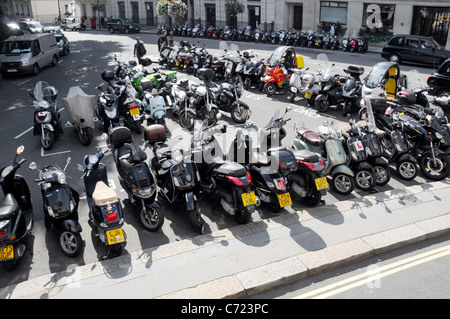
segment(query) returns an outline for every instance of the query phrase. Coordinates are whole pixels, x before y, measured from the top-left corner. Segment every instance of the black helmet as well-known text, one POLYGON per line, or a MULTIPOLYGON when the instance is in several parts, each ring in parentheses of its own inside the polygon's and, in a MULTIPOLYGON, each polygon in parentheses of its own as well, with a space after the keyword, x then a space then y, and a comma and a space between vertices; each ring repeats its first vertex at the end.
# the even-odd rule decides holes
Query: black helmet
POLYGON ((401 105, 412 105, 416 103, 416 96, 413 91, 409 90, 403 90, 398 92, 398 99, 401 105))
POLYGON ((249 52, 248 51, 244 51, 243 53, 243 57, 245 58, 249 58, 249 52))

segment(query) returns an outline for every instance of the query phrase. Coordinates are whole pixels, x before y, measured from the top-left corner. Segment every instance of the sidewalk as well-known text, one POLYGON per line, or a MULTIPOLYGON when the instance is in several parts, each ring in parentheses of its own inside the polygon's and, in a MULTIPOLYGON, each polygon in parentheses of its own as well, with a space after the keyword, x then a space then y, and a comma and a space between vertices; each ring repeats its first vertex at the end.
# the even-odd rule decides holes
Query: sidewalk
POLYGON ((68 299, 73 298, 93 299, 102 298, 120 298, 145 299, 149 298, 192 299, 246 298, 284 284, 292 283, 312 275, 371 256, 446 233, 450 231, 450 182, 446 180, 378 193, 354 200, 343 201, 336 204, 306 209, 257 222, 241 225, 207 234, 118 257, 113 259, 77 267, 70 272, 50 274, 0 290, 1 299, 40 298, 68 299))

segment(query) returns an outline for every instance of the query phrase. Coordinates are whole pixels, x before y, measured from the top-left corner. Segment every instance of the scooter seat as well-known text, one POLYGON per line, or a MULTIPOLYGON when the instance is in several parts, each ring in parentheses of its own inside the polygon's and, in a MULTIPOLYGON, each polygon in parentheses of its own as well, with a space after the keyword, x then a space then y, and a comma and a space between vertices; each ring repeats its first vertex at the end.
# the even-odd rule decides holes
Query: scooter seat
POLYGON ((0 220, 5 220, 9 219, 15 215, 19 210, 19 206, 17 202, 12 194, 6 194, 6 195, 0 202, 0 220))
POLYGON ((295 150, 293 152, 296 159, 297 160, 304 162, 308 162, 310 163, 317 162, 319 159, 319 155, 316 153, 312 152, 308 150, 295 150))
POLYGON ((319 147, 323 146, 325 141, 321 138, 319 134, 313 131, 307 130, 303 130, 305 131, 298 131, 298 132, 305 141, 307 143, 313 146, 317 146, 319 147))
POLYGON ((116 192, 103 182, 99 181, 96 185, 94 191, 92 195, 92 199, 95 205, 99 206, 104 205, 109 202, 114 202, 118 200, 118 197, 116 192))
POLYGON ((232 176, 238 177, 241 176, 246 175, 247 171, 244 166, 235 162, 227 162, 219 166, 214 168, 213 171, 217 173, 232 176))

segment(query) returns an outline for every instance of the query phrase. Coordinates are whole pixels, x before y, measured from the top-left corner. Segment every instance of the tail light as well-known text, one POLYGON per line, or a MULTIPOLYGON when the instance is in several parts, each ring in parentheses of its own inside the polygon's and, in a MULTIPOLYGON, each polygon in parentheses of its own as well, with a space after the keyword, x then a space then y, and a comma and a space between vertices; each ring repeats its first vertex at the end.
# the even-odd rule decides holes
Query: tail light
POLYGON ((128 108, 130 109, 134 109, 138 107, 137 105, 132 105, 128 108))
POLYGON ((113 211, 113 212, 106 213, 105 216, 106 220, 109 222, 111 222, 117 220, 118 216, 118 215, 117 211, 113 211))
POLYGON ((319 158, 318 164, 316 163, 318 162, 314 163, 300 161, 299 163, 301 164, 310 170, 316 171, 314 170, 324 169, 325 167, 324 163, 319 158))
POLYGON ((2 237, 6 235, 7 235, 8 231, 7 233, 7 230, 0 230, 0 237, 2 237))
POLYGON ((253 183, 252 182, 251 176, 249 172, 247 172, 247 178, 249 183, 253 183))
POLYGON ((231 182, 237 186, 242 186, 243 184, 241 180, 237 177, 230 176, 226 176, 226 179, 231 182))

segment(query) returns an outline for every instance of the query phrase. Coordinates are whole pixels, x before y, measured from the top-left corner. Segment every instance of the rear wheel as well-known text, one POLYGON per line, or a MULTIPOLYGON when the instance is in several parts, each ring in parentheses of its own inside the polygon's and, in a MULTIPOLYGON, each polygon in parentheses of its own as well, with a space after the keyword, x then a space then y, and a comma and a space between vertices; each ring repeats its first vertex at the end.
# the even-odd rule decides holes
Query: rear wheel
POLYGON ((78 131, 78 135, 81 143, 86 146, 91 144, 93 136, 92 133, 92 128, 88 127, 84 128, 80 128, 78 131))
POLYGON ((193 229, 201 233, 202 234, 204 234, 204 222, 199 211, 196 210, 192 210, 188 212, 189 220, 190 223, 193 229))
POLYGON ((415 163, 409 160, 402 160, 397 163, 396 167, 397 173, 400 178, 404 180, 412 180, 416 177, 418 172, 417 167, 415 163))
POLYGON ((385 185, 390 181, 391 175, 390 171, 388 167, 389 166, 375 166, 373 167, 374 171, 375 181, 376 181, 376 185, 381 186, 385 185))
POLYGON ((303 200, 305 203, 307 205, 311 207, 315 206, 319 204, 322 198, 322 196, 319 191, 315 188, 312 192, 311 194, 307 194, 303 199, 303 200))
POLYGON ((364 191, 368 191, 372 189, 374 187, 375 183, 375 178, 374 174, 370 171, 365 169, 364 169, 357 171, 355 174, 355 183, 358 188, 364 191))

